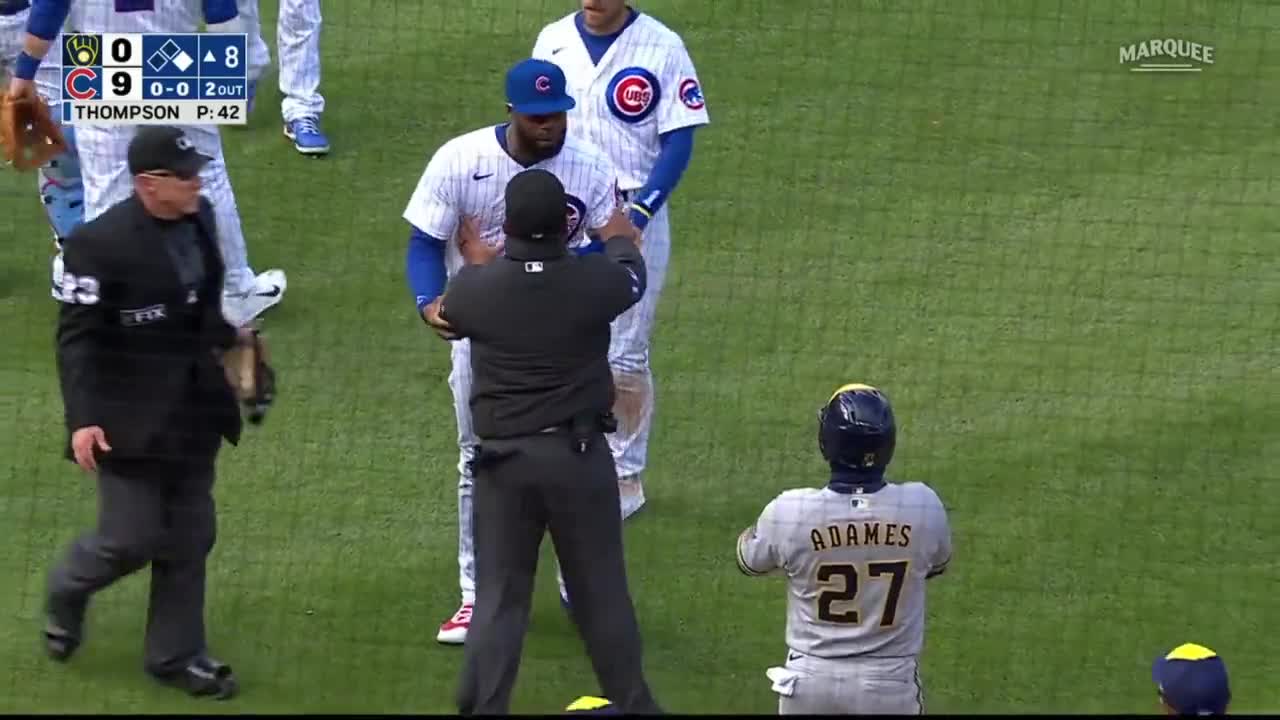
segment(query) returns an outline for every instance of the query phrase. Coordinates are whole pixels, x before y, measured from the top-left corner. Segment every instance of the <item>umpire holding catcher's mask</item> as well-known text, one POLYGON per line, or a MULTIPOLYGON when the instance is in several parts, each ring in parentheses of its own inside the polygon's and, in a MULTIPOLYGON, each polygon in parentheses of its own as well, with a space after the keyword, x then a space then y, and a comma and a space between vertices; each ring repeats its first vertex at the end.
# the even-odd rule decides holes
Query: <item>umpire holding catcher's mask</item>
MULTIPOLYGON (((575 616, 603 693, 624 713, 661 713, 644 679, 639 629, 626 578, 617 476, 604 433, 613 431, 614 384, 607 358, 611 321, 641 299, 647 285, 643 259, 631 236, 607 238, 604 253, 575 256, 566 249, 566 196, 562 183, 546 170, 530 169, 517 174, 506 186, 505 255, 484 264, 467 264, 451 281, 444 294, 441 314, 451 333, 471 340, 473 380, 470 406, 479 446, 473 461, 476 570, 476 602, 467 641, 457 704, 462 715, 507 713, 520 661, 542 537, 549 529, 575 616)), ((470 263, 474 245, 463 237, 461 251, 470 263)))
POLYGON ((221 312, 224 267, 217 244, 214 215, 209 201, 200 195, 199 170, 210 158, 199 153, 178 128, 141 127, 126 152, 135 192, 74 232, 66 241, 57 338, 57 356, 69 441, 65 456, 97 476, 97 526, 76 540, 50 574, 43 641, 51 658, 68 661, 83 641, 85 617, 92 594, 151 564, 151 582, 145 641, 145 670, 155 678, 193 694, 227 698, 236 692, 236 680, 228 666, 207 656, 204 619, 206 558, 215 544, 214 464, 223 439, 237 444, 242 428, 237 389, 233 389, 233 362, 248 348, 261 349, 253 329, 235 330, 221 312))

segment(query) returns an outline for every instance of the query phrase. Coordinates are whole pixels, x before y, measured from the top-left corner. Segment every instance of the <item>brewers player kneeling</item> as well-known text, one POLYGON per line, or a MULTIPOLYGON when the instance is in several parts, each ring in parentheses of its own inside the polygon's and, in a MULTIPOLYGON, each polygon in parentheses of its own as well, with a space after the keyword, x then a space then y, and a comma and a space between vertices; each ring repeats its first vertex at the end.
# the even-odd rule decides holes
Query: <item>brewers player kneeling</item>
POLYGON ((765 507, 756 524, 739 535, 737 549, 738 567, 747 575, 785 574, 789 584, 786 639, 789 650, 784 667, 769 668, 768 675, 780 697, 779 714, 922 714, 922 691, 918 675, 918 660, 923 644, 926 580, 944 572, 951 557, 951 540, 947 514, 935 490, 921 482, 889 483, 883 476, 895 450, 896 428, 891 405, 882 391, 866 385, 852 383, 838 389, 819 413, 819 448, 832 470, 826 487, 786 490, 765 507))

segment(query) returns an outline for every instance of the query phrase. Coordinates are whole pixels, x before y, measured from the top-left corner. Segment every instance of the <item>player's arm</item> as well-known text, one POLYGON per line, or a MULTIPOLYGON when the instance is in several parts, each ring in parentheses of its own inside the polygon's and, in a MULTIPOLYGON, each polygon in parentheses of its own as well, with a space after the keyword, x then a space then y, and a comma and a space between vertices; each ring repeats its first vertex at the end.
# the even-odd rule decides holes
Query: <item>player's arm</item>
POLYGON ((943 574, 948 568, 952 555, 952 541, 948 515, 940 499, 934 492, 933 497, 933 508, 931 512, 930 526, 936 533, 936 540, 929 560, 931 566, 925 578, 932 578, 943 574))
POLYGON ((70 12, 71 0, 33 0, 28 17, 22 50, 15 61, 10 88, 11 94, 17 94, 22 90, 30 88, 40 66, 60 32, 70 12))
POLYGON ((439 311, 437 300, 445 288, 446 280, 445 252, 447 241, 457 230, 460 214, 456 201, 456 185, 454 178, 452 152, 447 144, 432 157, 406 207, 402 217, 411 225, 406 256, 406 279, 414 297, 419 316, 432 325, 431 316, 439 311))
POLYGON ((776 573, 784 569, 784 561, 780 548, 781 536, 776 518, 778 500, 776 499, 766 506, 754 525, 747 528, 739 535, 737 542, 737 563, 740 571, 749 576, 762 576, 776 573))
POLYGON ((111 272, 106 259, 101 256, 96 238, 82 237, 78 229, 68 238, 64 251, 64 263, 56 339, 56 358, 67 423, 70 430, 103 424, 103 412, 97 401, 102 397, 100 371, 101 335, 107 327, 109 297, 104 299, 104 292, 109 292, 111 272))
POLYGON ((671 53, 664 69, 666 87, 672 88, 673 92, 664 93, 659 110, 659 131, 660 153, 646 182, 631 198, 629 213, 632 223, 642 231, 655 214, 664 206, 678 185, 690 163, 693 151, 695 128, 709 122, 699 82, 692 61, 683 45, 678 45, 671 53))
POLYGON ((236 0, 202 0, 202 9, 206 25, 216 25, 229 22, 239 16, 236 0))

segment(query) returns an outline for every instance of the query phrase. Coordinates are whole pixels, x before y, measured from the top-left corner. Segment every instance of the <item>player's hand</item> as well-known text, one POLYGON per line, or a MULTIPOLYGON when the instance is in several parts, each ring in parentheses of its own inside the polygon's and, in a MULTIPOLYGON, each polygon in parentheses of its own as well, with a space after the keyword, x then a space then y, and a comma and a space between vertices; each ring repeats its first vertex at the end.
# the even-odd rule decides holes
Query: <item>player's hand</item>
POLYGON ((607 223, 597 231, 601 239, 607 242, 610 238, 621 236, 631 239, 640 248, 642 244, 642 232, 633 224, 623 208, 617 208, 614 212, 607 223))
POLYGON ((36 93, 34 81, 30 80, 13 77, 10 80, 7 90, 7 96, 16 99, 22 97, 30 98, 35 96, 36 93))
POLYGON ((108 452, 112 449, 106 439, 104 431, 101 427, 96 425, 81 428, 73 432, 71 439, 71 445, 76 463, 83 469, 90 472, 98 469, 95 454, 97 450, 108 452))
POLYGON ((423 308, 423 317, 427 324, 444 340, 455 340, 459 337, 453 332, 452 327, 444 318, 441 313, 443 309, 443 296, 439 296, 423 308))
POLYGON ((467 264, 480 265, 486 264, 498 256, 501 250, 501 245, 491 246, 482 240, 476 221, 469 217, 464 217, 458 227, 457 236, 460 254, 467 264))

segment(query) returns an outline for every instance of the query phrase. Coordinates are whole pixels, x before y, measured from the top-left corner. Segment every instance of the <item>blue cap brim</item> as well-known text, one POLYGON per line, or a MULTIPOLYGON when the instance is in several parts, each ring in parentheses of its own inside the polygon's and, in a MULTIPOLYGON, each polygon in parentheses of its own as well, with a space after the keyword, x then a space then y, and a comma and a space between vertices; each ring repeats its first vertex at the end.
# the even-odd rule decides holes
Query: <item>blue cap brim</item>
POLYGON ((1162 684, 1162 675, 1168 661, 1162 656, 1155 659, 1152 665, 1152 679, 1155 684, 1160 685, 1162 684))
POLYGON ((556 100, 549 100, 536 102, 517 104, 513 104, 512 109, 518 113, 528 115, 542 115, 566 112, 576 107, 576 102, 571 98, 566 98, 556 100))

